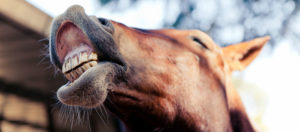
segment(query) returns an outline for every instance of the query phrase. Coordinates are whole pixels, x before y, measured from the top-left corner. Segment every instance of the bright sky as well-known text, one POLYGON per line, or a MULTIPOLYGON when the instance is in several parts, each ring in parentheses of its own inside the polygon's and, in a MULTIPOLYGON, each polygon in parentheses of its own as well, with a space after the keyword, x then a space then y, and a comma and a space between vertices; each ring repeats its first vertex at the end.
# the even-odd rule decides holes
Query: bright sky
MULTIPOLYGON (((296 51, 291 45, 291 41, 287 39, 282 41, 281 41, 271 54, 272 55, 266 55, 262 54, 257 60, 246 69, 243 73, 245 81, 252 83, 257 85, 258 87, 265 95, 266 104, 264 113, 263 122, 268 126, 269 132, 284 132, 282 131, 291 132, 300 131, 300 125, 299 127, 300 117, 299 113, 300 109, 300 94, 299 96, 300 90, 299 82, 300 76, 300 60, 299 51, 296 51)), ((261 52, 267 52, 267 49, 261 52)))
MULTIPOLYGON (((138 2, 138 6, 128 9, 124 11, 113 12, 112 10, 104 7, 100 7, 99 2, 96 0, 26 0, 47 13, 51 16, 53 17, 58 15, 62 13, 69 7, 75 4, 77 4, 83 6, 87 14, 91 15, 95 15, 98 17, 108 18, 109 19, 124 23, 128 26, 134 27, 147 28, 147 29, 160 28, 162 25, 164 14, 162 13, 164 10, 164 6, 165 8, 164 2, 158 0, 150 1, 146 1, 138 2), (138 18, 144 18, 142 19, 136 19, 138 18)), ((128 0, 122 0, 124 5, 128 4, 128 0)))
MULTIPOLYGON (((271 52, 269 46, 265 47, 258 59, 245 70, 241 73, 236 73, 234 77, 242 77, 245 81, 256 85, 261 92, 264 93, 261 101, 265 101, 262 120, 267 127, 267 131, 272 132, 291 132, 300 131, 300 88, 299 84, 300 80, 300 60, 299 51, 296 51, 292 46, 293 42, 287 36, 287 38, 279 42, 278 46, 271 52)), ((164 16, 164 2, 158 1, 139 1, 138 6, 122 12, 113 12, 109 9, 103 8, 100 9, 95 0, 26 0, 46 12, 52 16, 55 16, 62 13, 70 6, 74 4, 78 4, 84 7, 87 13, 115 20, 123 23, 129 26, 144 28, 161 28, 163 19, 166 17, 172 17, 172 13, 170 16, 164 16)), ((248 98, 249 94, 242 94, 242 98, 246 103, 246 107, 250 115, 254 116, 258 114, 255 103, 260 103, 258 102, 251 102, 248 98)), ((300 23, 294 23, 296 27, 300 27, 300 23)), ((173 8, 175 13, 179 8, 173 8)), ((124 5, 129 4, 125 2, 124 5)))

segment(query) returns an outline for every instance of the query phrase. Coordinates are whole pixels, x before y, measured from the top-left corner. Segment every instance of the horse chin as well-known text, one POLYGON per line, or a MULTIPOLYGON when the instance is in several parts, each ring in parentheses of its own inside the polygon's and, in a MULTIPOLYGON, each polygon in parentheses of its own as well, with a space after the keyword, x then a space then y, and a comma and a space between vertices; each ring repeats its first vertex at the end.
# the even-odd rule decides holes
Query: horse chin
POLYGON ((108 89, 110 89, 115 86, 114 82, 116 79, 118 74, 122 68, 121 66, 115 63, 109 62, 100 62, 100 63, 84 72, 79 78, 72 82, 69 82, 58 89, 57 94, 59 101, 66 105, 71 106, 78 106, 88 108, 94 108, 99 106, 102 105, 106 98, 108 89))

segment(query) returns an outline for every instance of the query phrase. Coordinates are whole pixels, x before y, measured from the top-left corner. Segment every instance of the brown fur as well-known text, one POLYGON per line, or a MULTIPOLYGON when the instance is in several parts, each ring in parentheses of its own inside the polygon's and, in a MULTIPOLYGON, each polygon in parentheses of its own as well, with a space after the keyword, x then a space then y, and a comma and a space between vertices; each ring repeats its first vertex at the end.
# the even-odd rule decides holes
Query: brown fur
POLYGON ((202 32, 197 30, 176 30, 172 29, 156 30, 142 30, 131 28, 119 23, 112 21, 108 21, 109 25, 103 25, 93 17, 89 17, 84 14, 84 10, 78 6, 73 6, 67 10, 64 14, 54 20, 50 38, 50 50, 52 62, 61 69, 61 62, 56 51, 56 35, 63 22, 69 21, 77 25, 90 40, 98 54, 104 55, 106 62, 100 62, 98 66, 91 68, 72 84, 66 85, 59 89, 58 96, 61 102, 67 105, 94 108, 102 104, 124 121, 128 128, 132 131, 181 131, 206 132, 210 131, 219 132, 223 131, 248 132, 254 131, 237 92, 233 87, 231 83, 231 72, 234 70, 240 70, 247 66, 257 55, 264 44, 268 41, 268 37, 257 39, 225 48, 218 47, 209 36, 202 32), (90 93, 88 97, 81 92, 86 92, 90 93))

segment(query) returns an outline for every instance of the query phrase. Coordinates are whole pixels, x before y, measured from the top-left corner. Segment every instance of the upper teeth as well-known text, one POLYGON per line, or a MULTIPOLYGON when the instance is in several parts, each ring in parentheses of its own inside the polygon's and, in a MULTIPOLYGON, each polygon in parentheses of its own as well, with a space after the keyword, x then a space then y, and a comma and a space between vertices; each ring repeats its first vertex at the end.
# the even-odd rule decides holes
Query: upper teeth
POLYGON ((80 52, 80 53, 68 58, 66 58, 62 67, 62 71, 65 75, 68 80, 73 81, 78 78, 81 74, 91 67, 97 65, 97 60, 98 58, 96 53, 92 53, 88 54, 87 52, 80 52), (80 65, 83 65, 77 68, 76 67, 80 65), (84 63, 86 64, 83 64, 84 63))

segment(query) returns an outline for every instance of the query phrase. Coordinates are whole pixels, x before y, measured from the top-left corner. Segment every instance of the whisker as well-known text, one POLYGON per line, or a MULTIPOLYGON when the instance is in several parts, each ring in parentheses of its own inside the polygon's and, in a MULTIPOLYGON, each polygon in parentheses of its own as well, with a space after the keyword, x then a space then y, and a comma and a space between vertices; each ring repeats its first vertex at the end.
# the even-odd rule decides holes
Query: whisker
POLYGON ((58 110, 60 118, 65 126, 70 125, 71 132, 76 123, 76 125, 84 126, 88 126, 85 128, 88 128, 90 132, 92 131, 91 127, 90 120, 89 116, 91 115, 91 111, 92 109, 85 108, 77 106, 69 106, 65 105, 58 101, 58 100, 56 96, 53 97, 57 100, 57 101, 54 105, 54 110, 58 110), (86 124, 87 123, 89 124, 86 124), (87 125, 84 125, 85 124, 87 125))
MULTIPOLYGON (((102 116, 106 116, 102 113, 102 108, 101 105, 99 109, 102 116)), ((97 110, 96 111, 98 114, 97 110)))
MULTIPOLYGON (((91 122, 88 115, 87 117, 86 115, 88 123, 89 131, 92 132, 91 127, 91 122)), ((89 113, 88 114, 89 116, 89 113)))
MULTIPOLYGON (((107 122, 107 121, 104 120, 98 112, 96 108, 95 110, 96 112, 99 117, 103 123, 106 128, 109 129, 107 122)), ((101 108, 100 111, 101 113, 101 108)))
POLYGON ((45 41, 49 42, 49 38, 47 37, 39 40, 37 41, 40 43, 41 43, 45 41))
MULTIPOLYGON (((105 106, 101 106, 101 110, 103 107, 104 114, 103 114, 106 119, 107 123, 108 121, 108 114, 106 110, 105 106)), ((102 114, 102 111, 101 112, 102 114)))

